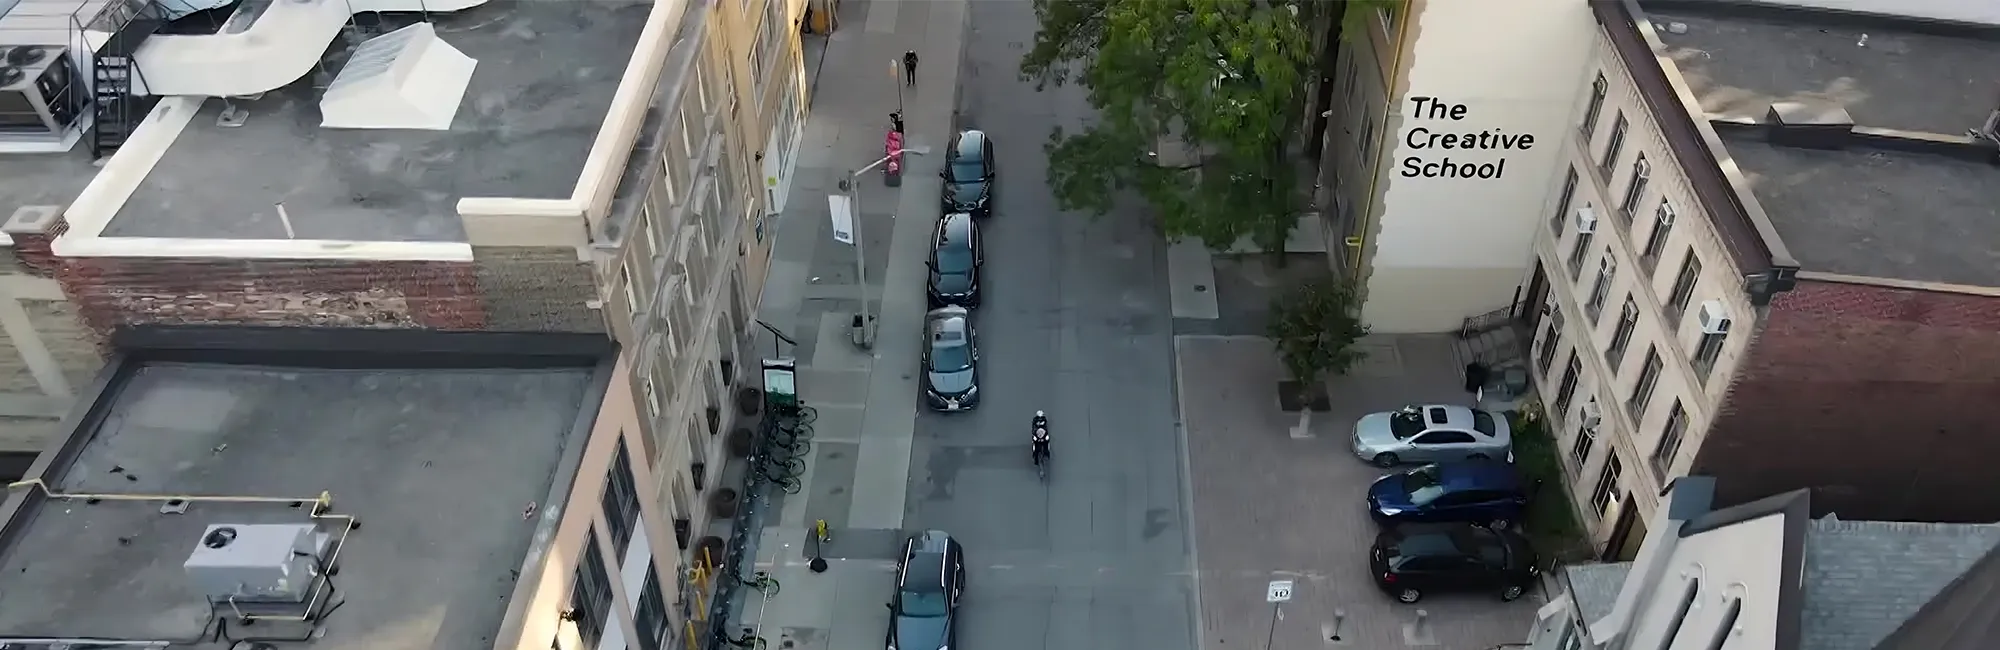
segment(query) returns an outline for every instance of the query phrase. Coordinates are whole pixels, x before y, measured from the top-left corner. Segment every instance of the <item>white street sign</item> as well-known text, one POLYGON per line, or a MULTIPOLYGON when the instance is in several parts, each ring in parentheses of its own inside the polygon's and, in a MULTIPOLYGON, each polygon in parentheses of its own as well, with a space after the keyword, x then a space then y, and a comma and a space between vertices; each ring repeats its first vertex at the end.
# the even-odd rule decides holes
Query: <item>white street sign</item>
POLYGON ((1289 580, 1274 580, 1269 583, 1267 590, 1267 602, 1274 603, 1288 602, 1293 596, 1294 582, 1289 580))
POLYGON ((829 194, 827 198, 830 210, 830 216, 833 234, 833 238, 840 243, 853 245, 855 241, 854 217, 851 202, 848 197, 837 194, 829 194))

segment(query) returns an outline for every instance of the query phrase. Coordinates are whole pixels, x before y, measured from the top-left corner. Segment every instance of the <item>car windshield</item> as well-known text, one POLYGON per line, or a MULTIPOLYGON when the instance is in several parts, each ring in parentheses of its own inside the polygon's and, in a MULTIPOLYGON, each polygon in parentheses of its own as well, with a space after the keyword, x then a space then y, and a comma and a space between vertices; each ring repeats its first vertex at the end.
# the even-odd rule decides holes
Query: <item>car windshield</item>
POLYGON ((930 369, 934 372, 957 372, 967 370, 972 367, 972 360, 969 346, 958 343, 940 343, 932 347, 930 369))
POLYGON ((1473 411, 1473 426, 1475 430, 1482 434, 1489 436, 1493 436, 1497 433, 1494 417, 1491 413, 1479 410, 1473 411))
POLYGON ((903 616, 927 618, 944 616, 948 610, 948 600, 942 590, 922 590, 904 589, 899 594, 900 606, 898 611, 903 616))
POLYGON ((1392 415, 1390 427, 1392 434, 1397 439, 1407 439, 1421 433, 1426 429, 1421 413, 1409 413, 1399 412, 1392 415))
POLYGON ((941 274, 959 275, 970 272, 973 266, 973 256, 967 248, 954 244, 948 244, 936 251, 936 271, 941 274))
POLYGON ((978 158, 971 156, 963 156, 953 162, 950 168, 951 180, 955 182, 975 182, 984 180, 984 171, 978 158))

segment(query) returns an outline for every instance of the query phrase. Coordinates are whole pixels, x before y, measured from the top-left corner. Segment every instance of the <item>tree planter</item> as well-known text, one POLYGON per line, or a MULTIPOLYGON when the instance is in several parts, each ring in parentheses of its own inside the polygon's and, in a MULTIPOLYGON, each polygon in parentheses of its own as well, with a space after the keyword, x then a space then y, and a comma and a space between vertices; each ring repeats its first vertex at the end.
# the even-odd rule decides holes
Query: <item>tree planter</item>
POLYGON ((737 513, 740 503, 740 495, 735 489, 723 488, 715 491, 709 496, 709 502, 711 517, 717 519, 726 519, 734 517, 737 513))
POLYGON ((737 407, 741 416, 753 416, 760 412, 763 403, 764 395, 760 389, 752 387, 746 387, 737 391, 736 396, 737 407))
POLYGON ((1278 382, 1278 395, 1281 409, 1286 412, 1297 412, 1308 409, 1313 412, 1327 412, 1331 410, 1330 401, 1326 387, 1323 383, 1315 382, 1310 385, 1302 386, 1301 382, 1290 380, 1278 382))
POLYGON ((697 542, 695 558, 698 563, 711 569, 715 568, 725 561, 724 554, 726 542, 723 538, 715 536, 705 536, 697 542))
POLYGON ((754 451, 755 443, 755 435, 750 429, 740 427, 731 431, 726 441, 727 451, 735 458, 744 458, 748 456, 754 451))

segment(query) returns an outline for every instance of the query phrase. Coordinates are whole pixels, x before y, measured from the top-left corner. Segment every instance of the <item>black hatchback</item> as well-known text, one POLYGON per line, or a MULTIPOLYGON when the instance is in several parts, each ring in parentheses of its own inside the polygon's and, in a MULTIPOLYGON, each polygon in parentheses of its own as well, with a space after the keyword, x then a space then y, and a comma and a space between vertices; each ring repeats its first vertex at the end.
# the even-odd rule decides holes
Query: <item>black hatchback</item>
POLYGON ((931 253, 927 261, 929 270, 928 289, 930 304, 933 309, 946 306, 976 307, 980 301, 981 268, 983 264, 983 248, 978 225, 970 214, 953 212, 939 218, 934 229, 931 253))
POLYGON ((888 605, 892 615, 885 641, 885 650, 946 650, 955 645, 956 613, 964 585, 963 551, 959 543, 944 531, 930 530, 908 538, 898 564, 897 590, 888 605))
POLYGON ((1374 578, 1380 588, 1402 603, 1416 603, 1431 591, 1470 591, 1491 590, 1507 601, 1517 599, 1534 586, 1539 570, 1536 557, 1525 538, 1510 530, 1487 528, 1468 523, 1410 524, 1388 529, 1379 534, 1371 550, 1370 564, 1374 578))

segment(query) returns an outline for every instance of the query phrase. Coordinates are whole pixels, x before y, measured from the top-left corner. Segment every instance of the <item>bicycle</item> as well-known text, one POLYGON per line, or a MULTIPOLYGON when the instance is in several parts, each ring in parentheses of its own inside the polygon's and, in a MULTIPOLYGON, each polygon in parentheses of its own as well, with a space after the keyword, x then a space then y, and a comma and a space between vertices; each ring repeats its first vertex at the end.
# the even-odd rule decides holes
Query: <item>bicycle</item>
POLYGON ((755 636, 752 630, 744 629, 742 637, 738 638, 729 637, 726 633, 722 635, 723 641, 729 645, 740 648, 747 648, 751 650, 763 650, 767 644, 766 640, 759 636, 755 636))
POLYGON ((795 457, 780 459, 770 456, 766 456, 758 467, 759 471, 768 478, 776 479, 785 478, 796 478, 802 475, 807 467, 804 459, 795 457))
POLYGON ((789 442, 803 440, 812 440, 815 431, 810 425, 799 425, 789 429, 780 427, 771 432, 771 439, 789 442))
POLYGON ((809 441, 800 439, 788 440, 780 440, 775 438, 767 442, 765 449, 767 455, 775 456, 782 455, 795 457, 802 456, 809 452, 811 444, 809 441))
POLYGON ((778 413, 781 423, 790 420, 789 424, 796 426, 802 426, 809 425, 816 421, 818 413, 813 407, 801 404, 794 407, 781 408, 778 413))
POLYGON ((767 597, 776 597, 781 589, 781 583, 766 572, 758 571, 747 578, 742 577, 739 572, 736 576, 738 581, 742 586, 751 587, 767 597))
POLYGON ((760 474, 759 476, 773 485, 776 486, 786 494, 791 495, 799 494, 802 490, 802 484, 797 477, 783 477, 760 474))

